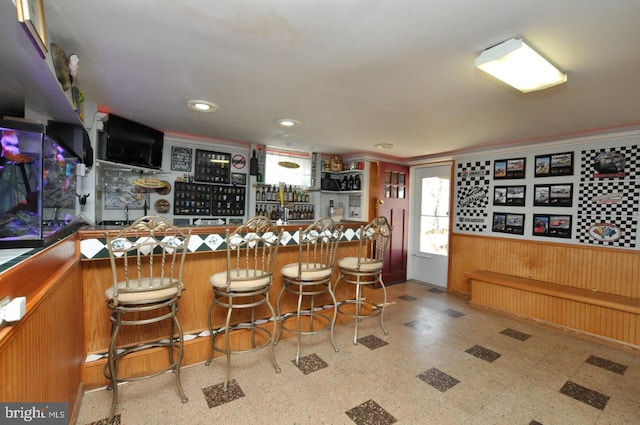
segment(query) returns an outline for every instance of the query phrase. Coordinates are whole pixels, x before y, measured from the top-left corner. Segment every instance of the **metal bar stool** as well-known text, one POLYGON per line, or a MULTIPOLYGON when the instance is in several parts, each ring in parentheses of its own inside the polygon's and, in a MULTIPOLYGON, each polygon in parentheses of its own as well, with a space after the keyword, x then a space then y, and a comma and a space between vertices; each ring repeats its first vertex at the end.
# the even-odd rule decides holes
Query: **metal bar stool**
MULTIPOLYGON (((277 328, 276 314, 269 300, 269 294, 275 262, 282 230, 277 230, 269 219, 263 216, 256 216, 232 231, 226 230, 226 270, 215 274, 210 277, 213 293, 213 298, 210 304, 208 316, 211 350, 205 365, 209 365, 216 351, 226 355, 226 371, 224 389, 228 388, 231 369, 231 354, 250 352, 270 346, 272 358, 276 371, 281 372, 275 356, 274 344, 277 328), (273 331, 261 325, 262 320, 256 320, 256 307, 264 304, 269 308, 273 322, 273 331), (214 330, 212 317, 215 305, 225 309, 226 315, 224 327, 214 330), (231 334, 240 334, 249 332, 250 347, 239 344, 232 346, 231 334), (235 318, 241 315, 237 310, 250 309, 248 322, 232 323, 231 319, 235 310, 235 318)), ((234 339, 234 344, 242 339, 234 339)))
POLYGON ((109 389, 113 390, 109 424, 114 417, 118 396, 118 382, 133 381, 160 375, 170 370, 175 372, 176 383, 180 397, 183 403, 188 401, 181 384, 180 375, 180 367, 183 356, 183 331, 177 315, 178 305, 184 285, 182 279, 182 273, 190 237, 190 230, 186 233, 171 224, 167 219, 157 216, 147 216, 139 219, 113 236, 106 234, 113 279, 113 283, 105 292, 108 307, 111 311, 110 317, 112 328, 107 363, 104 369, 104 374, 110 381, 109 389), (168 353, 168 366, 145 376, 125 377, 118 374, 119 365, 125 356, 146 349, 159 347, 167 348, 168 353), (129 341, 124 345, 118 345, 118 338, 122 327, 151 325, 151 328, 165 329, 159 325, 164 321, 169 321, 169 329, 168 338, 154 339, 140 343, 129 341))
POLYGON ((332 276, 337 247, 342 234, 342 227, 336 228, 332 219, 328 217, 322 217, 304 230, 299 229, 298 262, 288 264, 282 267, 283 286, 279 294, 277 304, 277 312, 280 322, 280 338, 284 330, 297 335, 297 350, 295 364, 299 365, 302 335, 311 335, 323 331, 330 331, 331 341, 335 351, 339 351, 334 338, 334 328, 337 315, 337 305, 335 296, 332 289, 332 276), (281 314, 281 300, 286 291, 297 296, 297 307, 295 313, 281 314), (317 311, 323 309, 315 305, 315 298, 325 293, 329 294, 333 311, 332 317, 317 311), (302 326, 301 319, 302 315, 308 317, 308 323, 305 331, 302 326), (316 328, 316 318, 325 323, 323 327, 316 328), (308 306, 303 310, 303 298, 309 298, 308 306), (295 318, 295 327, 288 326, 287 322, 295 318))
POLYGON ((358 256, 338 259, 339 271, 339 276, 334 289, 334 294, 340 282, 355 285, 355 299, 341 302, 337 306, 338 313, 354 318, 355 328, 353 344, 357 346, 358 330, 358 323, 365 318, 379 316, 382 329, 385 335, 389 334, 384 325, 384 310, 387 300, 387 293, 382 277, 385 253, 389 242, 392 228, 385 217, 376 218, 358 231, 359 235, 358 256), (379 285, 383 292, 383 302, 380 304, 368 301, 362 296, 362 288, 366 286, 371 287, 379 285))

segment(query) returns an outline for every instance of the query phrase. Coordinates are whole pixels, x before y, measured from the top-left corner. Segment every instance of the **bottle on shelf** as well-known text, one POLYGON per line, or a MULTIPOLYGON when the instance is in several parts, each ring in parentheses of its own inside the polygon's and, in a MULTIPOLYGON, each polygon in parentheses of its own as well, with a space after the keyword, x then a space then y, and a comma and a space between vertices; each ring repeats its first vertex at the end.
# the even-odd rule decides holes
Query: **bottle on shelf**
POLYGON ((354 176, 353 189, 354 190, 358 191, 362 189, 362 183, 359 174, 357 174, 354 176))
POLYGON ((257 156, 256 155, 256 151, 254 148, 252 157, 250 160, 250 175, 257 175, 258 173, 258 169, 259 165, 257 156))

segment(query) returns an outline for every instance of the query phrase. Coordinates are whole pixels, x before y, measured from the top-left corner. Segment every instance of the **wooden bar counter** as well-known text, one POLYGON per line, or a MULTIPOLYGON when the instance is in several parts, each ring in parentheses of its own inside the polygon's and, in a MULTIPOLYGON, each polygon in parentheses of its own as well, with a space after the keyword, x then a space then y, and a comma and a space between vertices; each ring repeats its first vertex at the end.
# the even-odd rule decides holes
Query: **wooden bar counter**
MULTIPOLYGON (((212 298, 212 291, 209 279, 211 275, 226 268, 225 251, 221 247, 227 226, 192 227, 192 235, 183 273, 185 287, 179 307, 179 317, 185 334, 185 356, 183 365, 200 363, 205 361, 209 352, 209 344, 207 318, 209 305, 212 298)), ((107 307, 104 292, 112 283, 111 269, 106 246, 105 230, 79 230, 78 237, 80 245, 83 288, 85 359, 82 378, 85 390, 108 385, 103 373, 110 336, 110 311, 107 307)), ((271 301, 275 309, 277 297, 282 287, 281 268, 285 264, 297 261, 298 248, 296 233, 308 225, 304 223, 283 225, 283 235, 277 256, 273 282, 270 292, 271 301)), ((159 349, 134 355, 120 366, 125 374, 137 375, 167 363, 166 352, 159 349)), ((125 343, 165 338, 168 333, 168 322, 150 330, 149 327, 129 327, 121 332, 121 341, 125 343)), ((365 223, 359 222, 342 222, 343 237, 338 247, 337 258, 357 255, 357 229, 365 223)), ((297 301, 290 296, 284 296, 282 304, 283 312, 295 311, 297 301)), ((222 311, 218 310, 214 312, 213 329, 221 327, 224 321, 222 311)), ((343 285, 336 295, 338 301, 353 297, 343 285)), ((266 306, 257 313, 265 318, 270 316, 266 306)), ((329 304, 329 296, 317 300, 317 305, 329 304)), ((232 317, 233 322, 243 322, 246 317, 232 317)), ((338 277, 336 265, 334 280, 338 277)))

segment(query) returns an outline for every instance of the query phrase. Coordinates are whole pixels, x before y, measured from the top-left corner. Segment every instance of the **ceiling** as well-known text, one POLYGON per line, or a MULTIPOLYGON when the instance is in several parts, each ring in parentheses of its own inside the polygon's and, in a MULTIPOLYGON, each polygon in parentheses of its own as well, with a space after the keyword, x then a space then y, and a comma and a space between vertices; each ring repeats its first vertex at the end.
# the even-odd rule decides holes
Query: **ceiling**
MULTIPOLYGON (((172 134, 287 147, 295 149, 344 154, 376 153, 409 160, 429 158, 500 145, 531 143, 620 128, 637 128, 640 124, 640 1, 634 0, 400 0, 386 1, 354 0, 268 0, 111 1, 44 0, 49 39, 80 58, 80 72, 76 81, 87 99, 97 103, 100 111, 112 112, 172 134), (521 37, 569 75, 567 83, 535 93, 522 94, 474 68, 474 59, 482 50, 513 37, 521 37), (200 114, 186 108, 189 99, 209 100, 219 106, 216 113, 200 114), (299 120, 302 124, 286 131, 274 124, 279 117, 299 120), (394 144, 394 150, 378 151, 374 144, 394 144)), ((0 70, 13 75, 1 79, 0 98, 7 101, 38 86, 6 64, 0 70)), ((4 37, 0 47, 4 53, 34 48, 4 37)), ((11 3, 0 6, 0 16, 15 12, 11 3)))

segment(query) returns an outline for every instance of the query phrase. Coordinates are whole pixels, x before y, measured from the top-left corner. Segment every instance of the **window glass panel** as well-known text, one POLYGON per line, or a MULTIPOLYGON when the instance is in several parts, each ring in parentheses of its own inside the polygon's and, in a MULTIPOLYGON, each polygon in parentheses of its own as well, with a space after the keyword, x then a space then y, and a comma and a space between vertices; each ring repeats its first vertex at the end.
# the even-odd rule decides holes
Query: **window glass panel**
POLYGON ((265 183, 270 184, 276 184, 283 182, 289 185, 303 187, 309 187, 311 182, 312 172, 312 165, 311 154, 306 152, 290 151, 276 149, 268 147, 266 151, 265 162, 265 183))
POLYGON ((448 255, 449 215, 449 178, 431 177, 422 179, 422 187, 419 250, 423 253, 442 255, 448 255))
POLYGON ((424 253, 443 255, 448 255, 448 249, 449 217, 422 216, 420 225, 422 230, 420 237, 420 251, 424 253))

